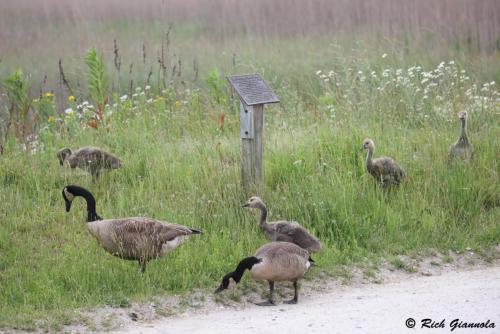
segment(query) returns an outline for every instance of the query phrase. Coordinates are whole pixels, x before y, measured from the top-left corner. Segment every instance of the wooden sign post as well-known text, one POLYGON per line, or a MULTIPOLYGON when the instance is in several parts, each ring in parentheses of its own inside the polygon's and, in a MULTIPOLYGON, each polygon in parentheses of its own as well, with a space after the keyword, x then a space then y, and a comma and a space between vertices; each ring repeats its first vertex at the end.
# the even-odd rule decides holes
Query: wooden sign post
POLYGON ((263 142, 262 138, 263 132, 264 108, 264 104, 280 102, 278 98, 259 74, 246 74, 227 77, 230 83, 240 97, 240 127, 242 170, 242 183, 244 191, 248 195, 253 194, 262 195, 264 174, 263 169, 263 142))

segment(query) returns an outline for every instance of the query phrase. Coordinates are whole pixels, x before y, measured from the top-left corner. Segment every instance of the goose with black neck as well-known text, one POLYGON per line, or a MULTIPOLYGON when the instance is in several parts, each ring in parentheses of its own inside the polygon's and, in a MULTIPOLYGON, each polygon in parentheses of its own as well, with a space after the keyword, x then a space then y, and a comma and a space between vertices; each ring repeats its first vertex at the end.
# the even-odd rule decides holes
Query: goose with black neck
POLYGON ((89 231, 96 239, 102 248, 111 254, 125 260, 135 260, 139 262, 141 272, 145 272, 146 266, 149 261, 163 256, 178 247, 188 237, 193 234, 201 234, 203 230, 169 223, 151 218, 143 217, 135 217, 112 219, 103 219, 96 213, 96 202, 94 197, 91 192, 82 187, 74 185, 68 185, 62 189, 62 194, 66 204, 66 211, 69 212, 73 202, 76 197, 82 197, 86 200, 87 206, 87 227, 89 231))
POLYGON ((219 293, 228 288, 231 281, 239 283, 246 269, 250 271, 252 278, 256 280, 264 280, 268 281, 269 287, 269 296, 267 301, 255 304, 261 306, 267 306, 276 305, 273 298, 274 290, 274 283, 278 281, 289 281, 293 282, 294 290, 294 298, 284 302, 288 304, 294 304, 298 303, 298 280, 302 278, 311 266, 312 262, 307 251, 295 244, 288 242, 272 242, 262 246, 256 251, 255 255, 241 260, 236 269, 224 276, 220 285, 214 292, 219 293))

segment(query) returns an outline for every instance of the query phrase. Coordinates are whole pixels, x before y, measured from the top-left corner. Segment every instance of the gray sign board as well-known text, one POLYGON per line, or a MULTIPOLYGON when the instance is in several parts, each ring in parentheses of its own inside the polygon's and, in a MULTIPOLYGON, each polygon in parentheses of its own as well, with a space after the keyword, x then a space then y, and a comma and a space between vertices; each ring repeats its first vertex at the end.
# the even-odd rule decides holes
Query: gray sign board
POLYGON ((246 105, 250 106, 254 105, 272 103, 280 102, 279 98, 275 94, 269 87, 262 77, 258 74, 247 74, 245 75, 240 75, 228 76, 227 78, 238 94, 246 105))

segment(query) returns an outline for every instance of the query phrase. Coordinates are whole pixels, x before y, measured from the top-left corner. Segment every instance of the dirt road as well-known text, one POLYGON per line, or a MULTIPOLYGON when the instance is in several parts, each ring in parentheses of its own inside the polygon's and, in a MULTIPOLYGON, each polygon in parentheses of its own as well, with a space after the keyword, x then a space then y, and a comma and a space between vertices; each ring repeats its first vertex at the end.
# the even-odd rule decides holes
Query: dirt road
MULTIPOLYGON (((252 306, 243 310, 221 309, 204 314, 186 314, 180 317, 168 318, 147 324, 138 324, 121 329, 118 333, 140 333, 144 334, 167 333, 177 334, 188 333, 271 333, 275 334, 310 333, 451 333, 500 333, 500 267, 491 267, 486 269, 458 272, 449 272, 439 276, 419 277, 382 285, 368 284, 357 287, 345 287, 325 294, 313 296, 304 296, 298 305, 281 304, 274 307, 266 307, 252 306), (453 319, 469 323, 479 323, 489 321, 489 326, 494 323, 495 328, 457 328, 451 332, 453 319), (422 328, 422 319, 431 318, 437 325, 445 328, 422 328), (415 328, 410 329, 405 325, 408 318, 415 319, 415 328)), ((409 326, 413 322, 408 320, 409 326)))

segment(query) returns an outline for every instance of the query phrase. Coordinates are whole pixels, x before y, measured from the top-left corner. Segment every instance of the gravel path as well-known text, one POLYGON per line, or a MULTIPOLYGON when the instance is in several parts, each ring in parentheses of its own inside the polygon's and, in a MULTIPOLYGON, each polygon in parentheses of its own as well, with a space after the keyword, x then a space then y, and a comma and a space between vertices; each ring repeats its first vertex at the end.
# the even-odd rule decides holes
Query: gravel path
POLYGON ((201 333, 260 333, 285 334, 302 333, 451 333, 500 333, 500 267, 490 267, 485 269, 457 272, 449 272, 439 276, 419 277, 388 284, 368 284, 357 287, 344 287, 336 291, 310 297, 305 296, 298 305, 290 305, 282 304, 275 307, 263 307, 253 306, 240 310, 220 308, 205 314, 194 314, 171 318, 167 318, 147 324, 137 324, 122 329, 118 333, 164 334, 201 333), (461 321, 471 323, 490 321, 496 327, 491 329, 465 328, 457 328, 451 332, 451 321, 457 318, 461 321), (421 328, 422 319, 431 318, 439 325, 444 318, 444 328, 421 328), (415 328, 407 329, 405 322, 410 317, 415 320, 415 328))

